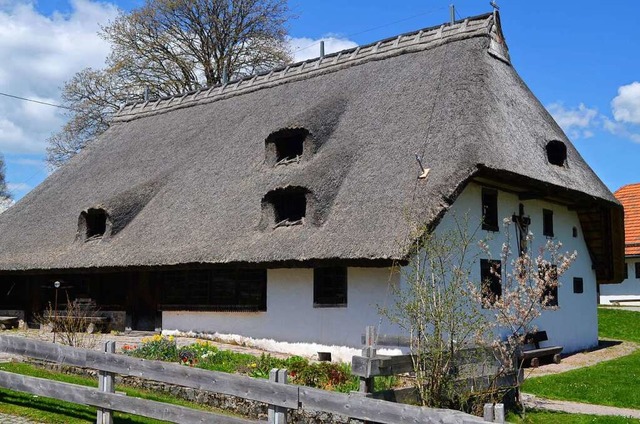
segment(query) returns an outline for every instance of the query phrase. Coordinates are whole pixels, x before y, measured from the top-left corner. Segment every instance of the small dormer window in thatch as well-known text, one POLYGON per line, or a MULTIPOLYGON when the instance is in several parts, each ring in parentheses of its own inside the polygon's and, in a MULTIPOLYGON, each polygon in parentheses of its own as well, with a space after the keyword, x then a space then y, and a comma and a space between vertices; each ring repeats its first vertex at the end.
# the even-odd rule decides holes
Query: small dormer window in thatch
POLYGON ((553 140, 548 142, 546 146, 546 150, 548 161, 552 164, 558 166, 564 166, 567 158, 567 152, 566 145, 562 142, 558 140, 553 140))
POLYGON ((275 166, 282 165, 286 165, 299 162, 303 156, 305 143, 309 134, 309 130, 302 128, 286 128, 273 133, 267 138, 265 142, 267 162, 275 166))
POLYGON ((107 229, 108 215, 104 209, 94 208, 90 208, 86 211, 82 211, 80 219, 81 231, 83 230, 84 234, 84 240, 86 241, 103 237, 107 229))
POLYGON ((274 228, 285 226, 302 225, 306 216, 307 202, 307 190, 301 187, 288 187, 281 189, 277 189, 270 192, 265 196, 264 200, 271 208, 273 214, 274 224, 274 228))

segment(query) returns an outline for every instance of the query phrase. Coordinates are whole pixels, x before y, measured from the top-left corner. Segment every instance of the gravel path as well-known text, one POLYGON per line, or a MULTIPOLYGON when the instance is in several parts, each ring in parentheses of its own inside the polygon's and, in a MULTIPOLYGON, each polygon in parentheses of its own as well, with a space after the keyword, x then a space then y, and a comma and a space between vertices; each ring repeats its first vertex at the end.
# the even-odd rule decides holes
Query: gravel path
POLYGON ((531 408, 548 410, 579 414, 584 414, 604 416, 620 416, 629 418, 640 419, 640 410, 624 408, 620 408, 600 405, 589 404, 574 402, 547 399, 528 394, 523 393, 522 400, 527 408, 531 408))
MULTIPOLYGON (((83 345, 96 350, 102 350, 105 342, 110 341, 114 341, 116 345, 116 352, 121 352, 124 345, 137 345, 145 338, 151 337, 160 333, 154 332, 132 331, 131 332, 115 334, 108 333, 104 334, 94 334, 86 335, 85 343, 83 345)), ((281 358, 287 358, 293 355, 276 352, 269 352, 259 349, 239 345, 207 340, 206 341, 222 350, 227 350, 239 353, 246 353, 259 356, 263 353, 267 353, 274 357, 281 358)), ((28 330, 18 330, 0 331, 0 334, 4 335, 33 338, 44 341, 53 342, 53 333, 48 331, 30 329, 28 330)), ((179 347, 191 344, 200 339, 189 337, 175 337, 176 342, 179 347)), ((13 359, 18 360, 21 358, 0 352, 0 362, 7 362, 13 359)))
POLYGON ((578 368, 594 365, 600 362, 614 359, 628 355, 640 348, 639 344, 631 342, 623 342, 612 340, 601 339, 598 347, 588 351, 572 354, 563 358, 561 364, 551 364, 543 365, 537 368, 529 368, 525 369, 525 377, 535 377, 552 374, 556 374, 578 368))

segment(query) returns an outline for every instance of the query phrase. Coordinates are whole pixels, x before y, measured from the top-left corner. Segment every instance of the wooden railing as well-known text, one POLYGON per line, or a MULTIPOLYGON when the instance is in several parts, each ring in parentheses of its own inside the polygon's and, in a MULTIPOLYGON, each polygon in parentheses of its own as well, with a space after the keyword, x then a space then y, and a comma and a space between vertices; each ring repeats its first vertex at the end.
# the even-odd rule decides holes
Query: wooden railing
MULTIPOLYGON (((415 372, 412 354, 390 356, 377 354, 377 347, 410 347, 411 341, 409 337, 394 335, 378 335, 375 326, 367 326, 362 337, 362 356, 356 355, 352 357, 352 374, 360 377, 360 392, 366 396, 377 396, 373 391, 375 377, 400 375, 415 372)), ((476 390, 484 390, 494 387, 510 388, 515 386, 518 381, 522 381, 522 373, 510 372, 505 373, 498 354, 492 349, 480 347, 462 349, 455 353, 455 361, 459 369, 459 381, 476 390)), ((484 409, 484 415, 485 421, 498 422, 504 422, 504 404, 485 404, 484 409)))
POLYGON ((189 367, 175 363, 146 360, 108 352, 114 349, 107 344, 107 352, 70 347, 31 339, 1 335, 0 340, 0 351, 71 366, 98 370, 101 383, 97 389, 5 372, 0 372, 0 387, 99 408, 98 417, 104 422, 110 422, 110 411, 119 411, 167 421, 184 423, 213 422, 224 424, 254 423, 258 421, 201 411, 154 401, 130 397, 113 393, 113 374, 130 376, 248 399, 268 404, 270 423, 286 423, 286 411, 301 409, 326 412, 378 423, 482 423, 483 419, 458 411, 427 408, 394 403, 370 398, 357 393, 345 394, 326 391, 308 387, 287 384, 284 370, 272 370, 271 381, 189 367))

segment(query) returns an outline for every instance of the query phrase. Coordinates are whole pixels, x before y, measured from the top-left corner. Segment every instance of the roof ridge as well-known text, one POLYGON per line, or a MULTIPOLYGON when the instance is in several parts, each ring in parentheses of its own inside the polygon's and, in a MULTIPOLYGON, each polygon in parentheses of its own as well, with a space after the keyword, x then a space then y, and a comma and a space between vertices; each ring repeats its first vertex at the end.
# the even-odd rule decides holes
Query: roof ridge
POLYGON ((640 182, 636 182, 638 183, 629 183, 624 185, 619 188, 614 192, 614 196, 622 191, 634 186, 640 186, 640 182))
POLYGON ((174 96, 162 97, 152 101, 143 101, 124 104, 114 117, 114 122, 127 121, 141 117, 164 112, 197 104, 210 102, 296 80, 303 79, 367 62, 431 48, 448 42, 485 35, 489 36, 496 20, 497 11, 435 26, 429 27, 344 50, 249 76, 226 83, 189 92, 174 96))

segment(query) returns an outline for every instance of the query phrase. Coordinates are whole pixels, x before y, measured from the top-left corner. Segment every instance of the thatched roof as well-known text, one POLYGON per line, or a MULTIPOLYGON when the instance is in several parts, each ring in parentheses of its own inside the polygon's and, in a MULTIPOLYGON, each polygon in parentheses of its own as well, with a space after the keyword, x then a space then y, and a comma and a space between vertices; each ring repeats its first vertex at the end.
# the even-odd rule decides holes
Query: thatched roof
MULTIPOLYGON (((321 260, 388 261, 405 258, 407 236, 415 223, 435 223, 471 178, 515 181, 530 194, 563 199, 567 204, 592 206, 615 215, 620 206, 511 66, 496 14, 488 14, 386 40, 187 95, 123 107, 106 133, 0 217, 0 271, 204 264, 289 264, 321 260), (304 188, 309 208, 303 225, 274 228, 264 211, 269 192, 286 187, 304 188), (276 130, 305 127, 311 139, 300 162, 280 167, 265 159, 265 140, 276 130), (111 218, 110 236, 86 242, 78 234, 79 215, 91 208, 104 208, 111 218), (568 147, 565 166, 550 165, 544 148, 550 140, 560 140, 568 147), (418 180, 417 152, 430 170, 427 180, 418 180)), ((610 225, 595 225, 597 234, 611 233, 610 225)), ((612 267, 612 258, 604 259, 603 266, 612 267)))

